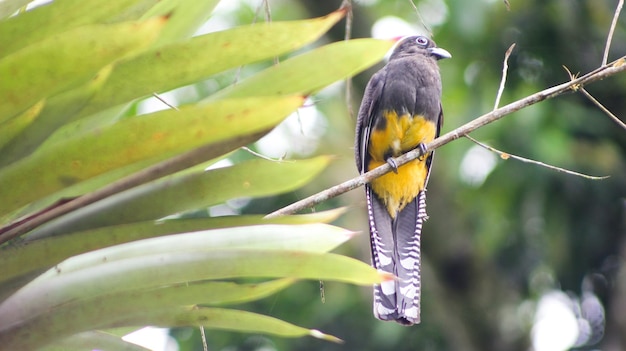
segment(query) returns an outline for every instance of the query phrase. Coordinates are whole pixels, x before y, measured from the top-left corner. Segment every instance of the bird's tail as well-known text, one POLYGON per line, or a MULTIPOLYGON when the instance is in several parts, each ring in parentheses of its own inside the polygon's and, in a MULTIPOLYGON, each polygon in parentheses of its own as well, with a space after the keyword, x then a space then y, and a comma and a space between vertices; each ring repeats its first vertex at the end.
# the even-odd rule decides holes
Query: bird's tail
POLYGON ((427 216, 426 212, 425 193, 423 189, 414 200, 410 203, 392 219, 382 202, 368 186, 366 192, 367 198, 373 266, 377 269, 395 275, 398 280, 388 281, 374 286, 374 301, 373 305, 374 315, 380 320, 392 320, 405 325, 412 325, 420 322, 421 264, 420 251, 420 236, 423 223, 427 216))

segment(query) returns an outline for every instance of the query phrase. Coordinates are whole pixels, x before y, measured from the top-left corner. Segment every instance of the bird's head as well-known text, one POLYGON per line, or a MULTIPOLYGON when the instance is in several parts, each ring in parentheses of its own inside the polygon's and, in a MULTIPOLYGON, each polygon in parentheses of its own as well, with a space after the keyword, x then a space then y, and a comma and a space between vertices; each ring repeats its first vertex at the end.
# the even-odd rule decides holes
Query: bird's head
POLYGON ((437 60, 448 58, 451 58, 451 54, 445 49, 437 47, 434 41, 424 36, 409 36, 400 40, 396 46, 391 56, 391 59, 399 57, 405 57, 420 54, 432 57, 437 60))

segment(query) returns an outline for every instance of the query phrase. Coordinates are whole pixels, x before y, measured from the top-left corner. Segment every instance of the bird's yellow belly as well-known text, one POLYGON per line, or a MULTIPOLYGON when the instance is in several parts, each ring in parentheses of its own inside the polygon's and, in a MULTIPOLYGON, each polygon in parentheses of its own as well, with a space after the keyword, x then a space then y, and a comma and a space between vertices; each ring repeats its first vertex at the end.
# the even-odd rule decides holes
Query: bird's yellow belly
MULTIPOLYGON (((386 157, 395 157, 415 148, 421 143, 430 143, 436 136, 436 124, 418 115, 412 117, 407 114, 398 117, 397 113, 388 111, 384 113, 386 120, 385 127, 380 129, 374 128, 371 132, 368 151, 370 156, 370 161, 367 166, 368 171, 386 163, 386 157)), ((419 159, 414 160, 398 168, 398 174, 390 172, 374 180, 370 184, 374 192, 383 202, 392 218, 393 218, 424 189, 428 171, 426 163, 427 155, 419 159)))

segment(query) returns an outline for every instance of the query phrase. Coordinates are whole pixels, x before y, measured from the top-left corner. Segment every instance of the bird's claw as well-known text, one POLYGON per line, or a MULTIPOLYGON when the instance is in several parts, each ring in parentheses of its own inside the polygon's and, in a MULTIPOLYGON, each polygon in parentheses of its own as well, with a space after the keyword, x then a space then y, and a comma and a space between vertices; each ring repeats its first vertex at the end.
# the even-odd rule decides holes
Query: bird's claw
POLYGON ((423 161, 426 155, 427 149, 425 144, 423 143, 419 143, 417 147, 418 149, 419 147, 420 153, 421 154, 418 158, 419 161, 423 161))
POLYGON ((392 169, 395 174, 398 174, 398 168, 397 164, 393 158, 391 157, 390 157, 386 159, 386 162, 390 165, 392 169))

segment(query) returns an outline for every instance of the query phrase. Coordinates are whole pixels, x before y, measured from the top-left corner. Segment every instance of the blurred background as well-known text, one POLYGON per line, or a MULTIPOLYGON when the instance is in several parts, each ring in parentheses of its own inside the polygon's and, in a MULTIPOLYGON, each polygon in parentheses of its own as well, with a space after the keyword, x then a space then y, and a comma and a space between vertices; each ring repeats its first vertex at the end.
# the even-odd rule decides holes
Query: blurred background
MULTIPOLYGON (((604 180, 590 180, 511 160, 505 160, 463 138, 438 148, 428 188, 428 213, 430 217, 423 230, 423 265, 422 324, 410 327, 378 321, 371 313, 371 288, 325 281, 322 300, 319 282, 300 282, 287 290, 246 307, 309 328, 315 328, 342 338, 346 344, 339 345, 310 338, 284 339, 207 330, 208 350, 241 351, 260 350, 622 350, 626 347, 626 132, 581 94, 568 94, 527 108, 472 133, 475 138, 503 151, 587 174, 611 177, 604 180)), ((444 133, 464 124, 492 109, 501 78, 503 57, 510 44, 518 44, 510 57, 508 79, 501 106, 570 79, 566 71, 585 73, 599 67, 617 0, 509 0, 510 8, 502 0, 414 0, 415 5, 438 45, 450 51, 454 58, 439 62, 443 81, 444 133)), ((308 105, 251 148, 267 157, 303 158, 320 154, 335 154, 335 161, 324 175, 298 192, 259 200, 242 199, 207 210, 211 215, 267 213, 357 175, 353 157, 355 115, 367 81, 382 63, 355 77, 349 105, 346 100, 344 83, 336 84, 311 97, 308 105)), ((342 1, 290 0, 222 1, 202 33, 267 20, 267 5, 273 22, 323 16, 338 8, 342 1)), ((427 32, 409 0, 361 0, 353 3, 352 37, 390 37, 427 32)), ((335 224, 361 233, 338 251, 369 263, 369 242, 363 189, 358 189, 320 205, 316 210, 348 206, 348 212, 335 224)), ((163 95, 165 99, 193 102, 274 62, 266 62, 237 70, 163 95)), ((626 76, 622 74, 588 86, 587 90, 623 121, 626 114, 626 76)), ((198 329, 176 329, 168 333, 177 340, 180 351, 203 350, 198 329)), ((609 62, 626 54, 626 15, 622 15, 615 32, 609 62)), ((319 44, 345 39, 345 20, 335 26, 319 44)), ((140 108, 151 110, 163 104, 148 100, 140 108)), ((256 157, 240 150, 233 159, 256 157)))

